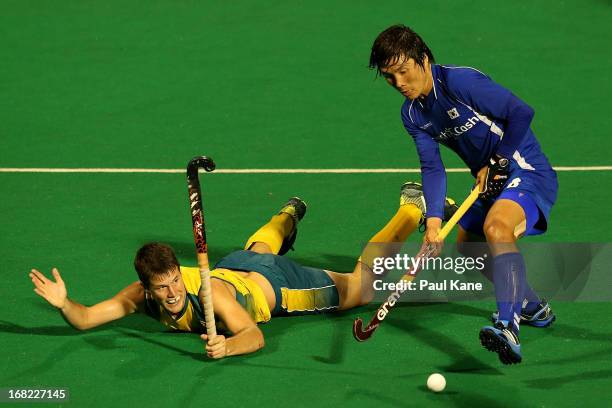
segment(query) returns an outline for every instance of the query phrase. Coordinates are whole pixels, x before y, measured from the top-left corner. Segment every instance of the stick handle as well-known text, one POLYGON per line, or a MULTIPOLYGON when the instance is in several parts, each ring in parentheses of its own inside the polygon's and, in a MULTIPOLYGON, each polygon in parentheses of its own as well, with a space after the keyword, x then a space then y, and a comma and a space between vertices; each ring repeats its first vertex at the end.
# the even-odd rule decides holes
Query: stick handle
POLYGON ((210 339, 214 338, 217 334, 212 299, 210 277, 210 271, 208 257, 207 253, 199 253, 197 256, 201 282, 200 291, 198 295, 204 311, 205 324, 206 328, 206 332, 210 339))
POLYGON ((212 299, 210 279, 210 269, 208 257, 208 250, 201 190, 198 172, 199 168, 204 168, 208 172, 215 170, 215 164, 213 160, 204 156, 198 156, 191 159, 187 166, 187 172, 188 190, 193 229, 193 233, 201 282, 198 296, 204 312, 204 324, 206 328, 206 332, 210 340, 216 336, 216 327, 212 299))
POLYGON ((457 223, 461 218, 478 198, 480 191, 477 185, 476 186, 449 220, 440 231, 438 234, 438 238, 444 240, 457 223))

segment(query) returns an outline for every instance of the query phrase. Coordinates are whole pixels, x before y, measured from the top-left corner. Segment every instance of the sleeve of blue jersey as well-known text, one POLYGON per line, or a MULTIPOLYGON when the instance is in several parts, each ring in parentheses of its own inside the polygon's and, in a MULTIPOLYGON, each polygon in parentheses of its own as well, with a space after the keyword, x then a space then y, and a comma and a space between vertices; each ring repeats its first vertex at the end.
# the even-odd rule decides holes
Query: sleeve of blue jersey
POLYGON ((518 148, 527 132, 534 114, 533 109, 510 91, 497 83, 481 72, 473 68, 466 67, 450 69, 447 75, 447 83, 452 92, 461 100, 471 106, 479 112, 504 123, 505 127, 504 137, 497 150, 498 154, 509 159, 518 148))
POLYGON ((423 191, 427 207, 427 217, 434 217, 443 218, 444 212, 444 204, 446 192, 446 172, 440 155, 439 146, 428 134, 417 127, 411 120, 405 108, 402 108, 402 120, 405 128, 411 135, 415 143, 420 162, 423 191))
POLYGON ((465 67, 457 67, 452 69, 448 69, 446 77, 448 87, 453 95, 469 105, 479 112, 493 118, 506 120, 508 116, 509 103, 512 98, 512 93, 507 89, 494 81, 483 73, 473 68, 465 67))

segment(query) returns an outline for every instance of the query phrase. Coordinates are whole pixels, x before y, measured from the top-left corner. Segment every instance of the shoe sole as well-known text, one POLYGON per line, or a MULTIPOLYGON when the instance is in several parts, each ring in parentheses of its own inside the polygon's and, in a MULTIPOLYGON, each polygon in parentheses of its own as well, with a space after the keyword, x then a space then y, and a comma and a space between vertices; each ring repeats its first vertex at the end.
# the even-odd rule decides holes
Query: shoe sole
POLYGON ((497 353, 499 358, 502 363, 507 365, 520 363, 522 361, 522 357, 514 352, 510 346, 493 331, 489 329, 482 329, 479 335, 480 341, 482 346, 489 351, 497 353))
MULTIPOLYGON (((531 326, 541 328, 545 328, 551 326, 556 319, 556 316, 553 315, 552 318, 542 321, 537 320, 535 321, 524 321, 526 325, 527 324, 531 326)), ((523 321, 521 321, 522 325, 523 321)))

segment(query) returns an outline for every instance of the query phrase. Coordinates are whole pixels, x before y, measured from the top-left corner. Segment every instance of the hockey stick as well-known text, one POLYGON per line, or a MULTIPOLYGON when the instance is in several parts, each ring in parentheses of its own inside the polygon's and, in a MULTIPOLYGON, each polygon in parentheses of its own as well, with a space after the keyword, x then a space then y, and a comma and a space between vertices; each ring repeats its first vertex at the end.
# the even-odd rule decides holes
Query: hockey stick
MULTIPOLYGON (((393 307, 396 305, 400 297, 407 289, 406 285, 398 285, 396 290, 388 296, 387 300, 378 308, 376 312, 364 330, 363 325, 363 320, 360 318, 355 319, 353 326, 353 335, 356 340, 362 342, 368 340, 393 307)), ((439 239, 444 240, 459 220, 477 199, 480 193, 479 188, 476 186, 450 219, 440 231, 438 235, 439 239)), ((400 281, 410 282, 415 278, 423 262, 418 259, 422 258, 423 261, 435 252, 435 245, 430 245, 424 252, 417 255, 417 260, 413 263, 413 267, 404 274, 400 281)))
POLYGON ((205 223, 198 169, 201 168, 208 172, 212 172, 215 168, 215 164, 212 159, 204 156, 197 156, 190 160, 187 166, 187 174, 188 190, 193 229, 194 240, 197 253, 197 259, 201 280, 201 284, 198 296, 204 311, 204 315, 206 332, 210 339, 216 337, 216 329, 213 305, 211 295, 210 270, 208 256, 208 251, 205 228, 205 223))

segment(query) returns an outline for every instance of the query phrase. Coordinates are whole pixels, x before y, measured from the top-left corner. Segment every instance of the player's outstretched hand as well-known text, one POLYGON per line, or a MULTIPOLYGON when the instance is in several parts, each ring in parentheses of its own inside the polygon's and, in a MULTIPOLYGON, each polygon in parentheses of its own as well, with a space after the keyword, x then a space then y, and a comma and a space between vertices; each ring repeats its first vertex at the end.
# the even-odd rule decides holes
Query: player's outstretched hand
POLYGON ((47 278, 44 274, 34 268, 29 275, 34 285, 34 292, 35 292, 53 306, 59 309, 64 308, 67 297, 67 292, 65 284, 61 277, 57 268, 53 268, 52 272, 55 282, 47 278))
POLYGON ((225 336, 218 334, 209 340, 206 334, 201 335, 202 340, 206 342, 206 350, 208 358, 219 359, 224 357, 227 355, 226 344, 226 340, 225 336))

